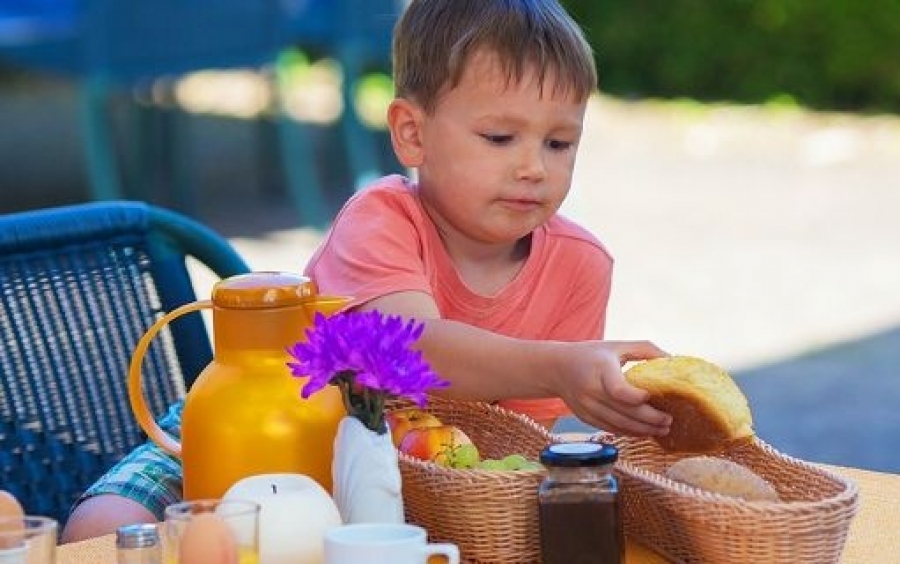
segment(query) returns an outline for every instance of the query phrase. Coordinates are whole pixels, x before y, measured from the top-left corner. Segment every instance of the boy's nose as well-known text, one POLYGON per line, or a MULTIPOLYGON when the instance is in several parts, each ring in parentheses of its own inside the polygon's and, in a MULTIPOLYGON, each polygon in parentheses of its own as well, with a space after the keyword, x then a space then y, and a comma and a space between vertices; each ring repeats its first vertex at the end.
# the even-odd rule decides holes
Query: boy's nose
POLYGON ((540 181, 544 179, 546 174, 546 170, 542 152, 542 147, 523 147, 520 152, 516 170, 516 175, 519 180, 540 181))

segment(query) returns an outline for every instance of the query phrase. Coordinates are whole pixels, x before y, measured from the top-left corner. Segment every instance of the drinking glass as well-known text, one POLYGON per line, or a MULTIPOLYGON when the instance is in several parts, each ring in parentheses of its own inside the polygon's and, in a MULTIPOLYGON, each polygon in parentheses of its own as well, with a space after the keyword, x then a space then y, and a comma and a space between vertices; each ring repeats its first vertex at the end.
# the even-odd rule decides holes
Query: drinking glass
POLYGON ((183 502, 168 506, 165 510, 165 522, 163 528, 163 537, 164 563, 169 564, 179 564, 179 555, 184 533, 191 521, 199 515, 206 513, 214 513, 227 525, 238 548, 239 564, 259 564, 259 517, 260 505, 254 502, 241 500, 203 499, 183 502))
POLYGON ((0 564, 56 564, 56 552, 58 524, 53 518, 39 516, 18 516, 16 517, 0 517, 0 564))

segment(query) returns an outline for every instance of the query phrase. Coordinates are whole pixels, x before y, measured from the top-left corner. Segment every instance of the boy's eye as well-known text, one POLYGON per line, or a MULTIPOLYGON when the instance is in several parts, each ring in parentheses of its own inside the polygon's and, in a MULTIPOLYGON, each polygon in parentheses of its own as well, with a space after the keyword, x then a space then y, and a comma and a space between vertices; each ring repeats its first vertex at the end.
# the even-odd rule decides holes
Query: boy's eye
POLYGON ((503 145, 507 144, 512 141, 513 137, 512 135, 504 134, 481 134, 481 137, 487 141, 492 144, 499 145, 503 145))
POLYGON ((556 140, 551 139, 547 141, 547 145, 551 150, 558 151, 564 151, 572 147, 573 143, 568 141, 556 140))

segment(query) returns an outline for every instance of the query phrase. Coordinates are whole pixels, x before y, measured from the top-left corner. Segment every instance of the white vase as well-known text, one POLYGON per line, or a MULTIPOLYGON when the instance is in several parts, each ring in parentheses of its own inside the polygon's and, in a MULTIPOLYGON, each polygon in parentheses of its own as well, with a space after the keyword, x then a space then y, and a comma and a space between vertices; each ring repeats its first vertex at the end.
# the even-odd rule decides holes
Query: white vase
POLYGON ((367 428, 356 417, 346 416, 340 421, 334 445, 334 457, 332 466, 333 480, 333 496, 344 523, 401 523, 405 521, 401 488, 401 479, 397 454, 391 439, 390 431, 380 434, 367 428))

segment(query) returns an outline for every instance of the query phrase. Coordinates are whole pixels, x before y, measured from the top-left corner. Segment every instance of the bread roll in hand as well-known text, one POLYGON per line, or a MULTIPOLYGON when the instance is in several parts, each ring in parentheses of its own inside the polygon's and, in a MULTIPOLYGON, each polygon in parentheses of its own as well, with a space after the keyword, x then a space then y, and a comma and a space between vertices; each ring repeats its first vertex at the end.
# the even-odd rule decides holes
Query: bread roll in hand
POLYGON ((650 392, 649 404, 671 415, 672 419, 669 435, 654 438, 666 450, 676 452, 707 453, 723 451, 733 441, 748 440, 754 436, 751 412, 746 398, 730 376, 720 367, 699 358, 684 356, 673 356, 653 359, 636 364, 625 372, 626 379, 633 385, 650 392))

